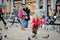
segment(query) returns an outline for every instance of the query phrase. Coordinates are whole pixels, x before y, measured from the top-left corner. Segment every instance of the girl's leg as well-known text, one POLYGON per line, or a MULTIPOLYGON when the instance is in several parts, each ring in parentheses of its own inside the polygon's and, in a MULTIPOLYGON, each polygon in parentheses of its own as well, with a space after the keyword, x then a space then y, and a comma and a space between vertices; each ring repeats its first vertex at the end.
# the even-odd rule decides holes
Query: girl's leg
POLYGON ((32 36, 34 39, 35 35, 35 31, 36 33, 35 28, 33 28, 32 31, 32 36))
POLYGON ((21 20, 20 22, 19 17, 17 20, 20 24, 21 26, 21 20))
POLYGON ((14 16, 13 20, 12 25, 14 24, 15 18, 14 16))
POLYGON ((35 26, 32 30, 33 36, 31 37, 35 37, 37 33, 38 28, 36 27, 35 26))
POLYGON ((24 27, 24 23, 23 19, 20 19, 21 26, 21 30, 25 30, 24 27))

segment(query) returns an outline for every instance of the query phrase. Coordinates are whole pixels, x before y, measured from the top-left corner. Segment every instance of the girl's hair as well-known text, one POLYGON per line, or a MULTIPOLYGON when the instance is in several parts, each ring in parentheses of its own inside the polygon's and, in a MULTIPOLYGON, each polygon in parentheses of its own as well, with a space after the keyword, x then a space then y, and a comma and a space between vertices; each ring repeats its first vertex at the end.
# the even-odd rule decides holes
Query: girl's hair
POLYGON ((42 18, 45 18, 45 15, 43 15, 42 18))
POLYGON ((38 17, 39 16, 35 13, 34 12, 34 16, 38 17))

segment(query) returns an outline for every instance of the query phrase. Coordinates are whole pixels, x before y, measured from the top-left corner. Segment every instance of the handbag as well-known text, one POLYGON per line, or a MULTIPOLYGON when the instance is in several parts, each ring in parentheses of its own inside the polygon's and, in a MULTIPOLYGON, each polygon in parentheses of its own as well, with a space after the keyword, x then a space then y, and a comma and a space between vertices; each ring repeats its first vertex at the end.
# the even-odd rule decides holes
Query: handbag
POLYGON ((28 20, 28 16, 26 14, 25 19, 28 20))

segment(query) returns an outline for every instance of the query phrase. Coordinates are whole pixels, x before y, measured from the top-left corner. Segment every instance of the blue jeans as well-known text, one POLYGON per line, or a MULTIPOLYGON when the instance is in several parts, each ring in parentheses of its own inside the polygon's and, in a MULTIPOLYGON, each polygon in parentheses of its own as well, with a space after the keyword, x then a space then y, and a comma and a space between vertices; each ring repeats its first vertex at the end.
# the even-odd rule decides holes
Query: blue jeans
POLYGON ((24 18, 21 18, 19 19, 22 27, 24 27, 24 18))
POLYGON ((28 21, 25 20, 24 25, 25 28, 28 28, 28 21))

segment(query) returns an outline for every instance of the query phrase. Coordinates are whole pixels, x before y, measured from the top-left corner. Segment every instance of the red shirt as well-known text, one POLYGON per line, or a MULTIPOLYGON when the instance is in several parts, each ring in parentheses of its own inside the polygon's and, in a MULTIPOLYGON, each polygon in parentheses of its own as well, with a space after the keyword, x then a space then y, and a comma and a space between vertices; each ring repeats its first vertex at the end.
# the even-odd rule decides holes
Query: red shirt
MULTIPOLYGON (((39 18, 33 18, 32 21, 32 27, 34 27, 34 25, 38 25, 40 24, 40 22, 39 18)), ((37 27, 38 27, 39 26, 37 26, 37 27)))

